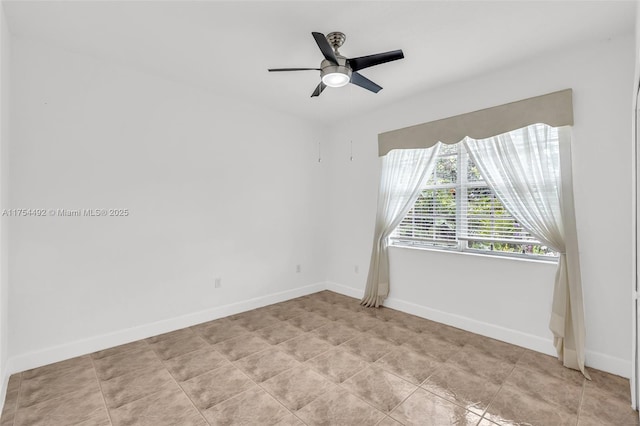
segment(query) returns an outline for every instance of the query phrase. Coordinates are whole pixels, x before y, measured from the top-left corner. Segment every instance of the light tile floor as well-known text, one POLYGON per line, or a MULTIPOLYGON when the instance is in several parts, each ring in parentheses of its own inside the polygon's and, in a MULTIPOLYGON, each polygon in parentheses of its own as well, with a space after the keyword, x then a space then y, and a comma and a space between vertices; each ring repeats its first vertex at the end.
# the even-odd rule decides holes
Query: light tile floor
POLYGON ((326 291, 16 374, 11 377, 0 425, 181 425, 406 425, 616 425, 638 425, 637 413, 630 408, 629 380, 591 369, 592 381, 584 380, 581 374, 562 367, 555 358, 386 308, 370 309, 361 307, 356 300, 326 291))

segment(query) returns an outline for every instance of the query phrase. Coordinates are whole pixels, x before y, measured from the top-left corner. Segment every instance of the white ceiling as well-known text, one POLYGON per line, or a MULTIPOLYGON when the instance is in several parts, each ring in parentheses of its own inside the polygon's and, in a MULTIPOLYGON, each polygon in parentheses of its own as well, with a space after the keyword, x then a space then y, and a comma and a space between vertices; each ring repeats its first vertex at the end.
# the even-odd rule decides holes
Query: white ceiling
POLYGON ((83 1, 59 2, 3 1, 10 29, 14 35, 44 41, 77 52, 105 59, 197 86, 321 122, 325 122, 363 113, 427 89, 487 72, 541 53, 589 40, 602 40, 634 29, 635 1, 514 1, 479 1, 277 2, 161 1, 111 2, 83 1), (362 74, 381 85, 385 89, 375 95, 351 84, 341 89, 327 88, 319 98, 309 98, 319 79, 319 72, 267 73, 267 67, 318 67, 322 57, 311 35, 312 30, 322 32, 343 31, 348 37, 341 51, 348 58, 403 48, 406 59, 364 70, 362 74))

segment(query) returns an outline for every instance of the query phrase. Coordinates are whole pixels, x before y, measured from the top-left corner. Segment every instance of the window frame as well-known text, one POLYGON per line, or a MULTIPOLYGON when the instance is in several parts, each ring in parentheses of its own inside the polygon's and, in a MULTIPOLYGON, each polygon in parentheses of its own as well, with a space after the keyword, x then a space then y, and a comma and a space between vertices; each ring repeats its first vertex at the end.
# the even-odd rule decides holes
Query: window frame
MULTIPOLYGON (((469 188, 486 188, 496 197, 484 178, 478 181, 468 180, 468 168, 470 157, 462 142, 448 146, 456 146, 456 153, 447 156, 456 156, 456 181, 452 183, 438 183, 436 171, 438 159, 443 158, 439 152, 432 173, 434 183, 426 184, 421 191, 433 190, 452 189, 456 190, 455 201, 456 213, 455 240, 451 240, 452 244, 447 244, 447 240, 440 240, 415 237, 394 237, 401 224, 394 230, 390 237, 391 246, 407 248, 414 248, 449 252, 468 253, 476 255, 491 256, 538 261, 556 262, 559 257, 557 253, 553 255, 530 254, 518 252, 511 252, 495 250, 486 250, 468 247, 469 242, 475 241, 520 244, 544 245, 532 236, 533 240, 511 240, 496 238, 472 238, 467 231, 469 212, 462 207, 462 202, 468 195, 469 188)), ((516 219, 509 213, 509 217, 517 223, 516 219)), ((498 200, 505 210, 504 205, 498 200)))

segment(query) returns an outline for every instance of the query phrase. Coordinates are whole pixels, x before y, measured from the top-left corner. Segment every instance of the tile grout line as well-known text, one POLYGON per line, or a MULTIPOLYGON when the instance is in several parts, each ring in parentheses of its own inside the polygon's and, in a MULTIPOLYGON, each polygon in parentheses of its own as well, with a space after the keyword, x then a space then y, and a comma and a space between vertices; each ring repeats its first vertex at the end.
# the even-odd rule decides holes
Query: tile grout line
MULTIPOLYGON (((129 353, 137 350, 137 348, 131 348, 133 349, 128 349, 121 352, 113 353, 115 354, 104 356, 96 359, 100 360, 105 359, 110 357, 129 353)), ((95 352, 91 353, 87 355, 90 356, 94 353, 97 353, 95 352)), ((144 342, 144 339, 140 340, 144 342)), ((91 357, 92 359, 93 361, 93 357, 91 357)))
MULTIPOLYGON (((389 417, 396 421, 390 414, 394 410, 412 396, 418 389, 422 389, 421 384, 425 382, 430 377, 438 371, 446 361, 441 361, 434 357, 435 361, 439 362, 440 366, 433 372, 420 384, 416 385, 401 377, 394 372, 377 365, 376 362, 393 351, 393 350, 402 346, 386 340, 368 332, 376 328, 377 327, 373 327, 364 331, 356 329, 340 321, 332 320, 357 331, 358 335, 320 354, 315 357, 305 361, 305 363, 330 351, 345 345, 349 342, 365 335, 369 337, 377 338, 385 341, 394 347, 383 355, 372 362, 357 355, 353 354, 368 364, 338 384, 339 387, 348 393, 380 412, 384 415, 380 422, 389 417), (408 396, 395 406, 387 414, 369 402, 363 399, 358 395, 351 392, 343 386, 344 382, 352 378, 369 367, 374 367, 384 371, 416 387, 408 396)), ((450 358, 462 350, 463 346, 460 346, 459 349, 449 356, 450 358)), ((349 351, 345 351, 351 354, 353 353, 349 351)), ((483 418, 480 415, 480 420, 483 418)), ((440 398, 440 396, 433 394, 440 398)), ((329 378, 320 373, 323 376, 329 378)))
MULTIPOLYGON (((109 381, 129 374, 147 369, 150 366, 142 366, 134 369, 123 374, 105 379, 102 381, 109 381)), ((140 349, 133 348, 135 349, 129 349, 125 351, 102 357, 97 359, 97 361, 101 361, 112 357, 124 355, 135 351, 140 349)), ((158 356, 156 352, 153 348, 149 347, 149 343, 147 343, 145 339, 138 340, 143 342, 154 355, 162 364, 162 360, 158 356)), ((93 366, 97 375, 97 370, 95 367, 95 361, 91 353, 86 355, 86 356, 90 357, 93 366)), ((102 379, 97 378, 101 381, 102 379)))
POLYGON ((504 380, 500 385, 499 389, 498 390, 493 396, 487 405, 481 417, 482 419, 486 419, 486 420, 490 421, 492 420, 486 418, 485 416, 489 408, 494 401, 500 393, 507 382, 509 378, 513 373, 515 371, 517 362, 521 359, 519 358, 513 366, 511 370, 504 380))
POLYGON ((98 376, 93 357, 89 353, 88 357, 90 358, 94 375, 98 384, 98 385, 102 399, 108 418, 111 425, 113 425, 113 422, 109 408, 107 405, 103 390, 101 381, 98 376))
MULTIPOLYGON (((160 357, 160 355, 156 349, 156 345, 162 343, 165 339, 151 343, 147 342, 145 338, 144 340, 143 340, 146 344, 154 353, 161 362, 165 361, 160 357)), ((192 333, 196 337, 204 341, 207 345, 211 345, 205 338, 200 335, 190 327, 184 328, 178 330, 184 330, 189 329, 192 333)), ((201 349, 201 348, 196 348, 167 359, 176 358, 183 355, 186 355, 201 349)), ((188 335, 187 337, 183 337, 176 340, 176 342, 172 343, 171 346, 181 341, 193 337, 188 335)))
MULTIPOLYGON (((78 389, 65 391, 61 393, 57 393, 53 396, 41 400, 37 400, 28 405, 21 407, 18 406, 18 402, 23 392, 23 385, 26 380, 33 380, 37 381, 49 375, 54 375, 63 372, 66 374, 68 371, 73 369, 73 367, 67 367, 57 370, 45 373, 41 375, 36 375, 26 379, 24 379, 24 373, 31 371, 37 370, 41 367, 27 370, 14 374, 19 374, 18 396, 16 398, 14 415, 11 424, 15 424, 15 419, 19 409, 24 410, 30 410, 35 407, 51 402, 62 399, 71 394, 78 392, 78 389)), ((90 355, 86 354, 75 358, 71 358, 59 362, 63 362, 75 359, 79 359, 87 357, 91 363, 92 369, 99 386, 99 381, 93 361, 90 355)), ((104 397, 100 387, 99 390, 104 403, 104 397)), ((54 365, 59 363, 54 363, 43 366, 44 367, 54 365)), ((43 389, 41 385, 38 389, 43 389)), ((87 365, 84 369, 88 369, 87 365)))
MULTIPOLYGON (((464 345, 446 360, 441 362, 439 366, 422 382, 417 386, 421 389, 437 397, 460 407, 471 413, 476 415, 480 417, 478 423, 483 419, 486 412, 491 402, 490 401, 484 409, 483 408, 482 414, 477 414, 463 406, 457 401, 448 398, 438 394, 429 389, 424 388, 423 385, 433 376, 443 369, 446 363, 452 358, 460 352, 461 352, 464 347, 464 345)), ((508 377, 516 366, 514 362, 512 369, 507 376, 508 377)), ((447 364, 455 368, 460 368, 449 364, 447 364)), ((480 377, 484 380, 488 380, 485 377, 480 377)), ((500 388, 496 394, 499 392, 500 388)))
MULTIPOLYGON (((385 416, 379 421, 381 422, 386 417, 390 417, 390 413, 399 405, 404 402, 404 400, 399 404, 389 411, 389 413, 386 413, 375 406, 358 395, 352 392, 348 389, 343 386, 344 383, 359 374, 366 369, 372 367, 375 363, 375 362, 388 354, 392 352, 392 350, 386 354, 376 360, 376 361, 372 362, 363 359, 363 358, 353 354, 368 364, 362 368, 358 370, 353 374, 341 382, 337 384, 339 387, 351 395, 352 395, 383 414, 385 416)), ((417 387, 410 393, 413 394, 421 385, 416 385, 397 375, 378 366, 374 366, 390 374, 391 374, 400 379, 417 387)), ((337 347, 341 345, 335 346, 337 347)), ((350 353, 352 352, 346 351, 350 353)), ((355 339, 356 337, 351 340, 355 339)))
MULTIPOLYGON (((153 345, 146 340, 148 339, 141 339, 137 341, 139 341, 148 349, 152 352, 161 365, 169 374, 176 383, 180 389, 190 401, 193 406, 193 403, 188 396, 177 382, 171 373, 165 365, 164 360, 162 360, 152 346, 153 345)), ((123 377, 124 375, 142 371, 150 367, 147 366, 143 366, 145 367, 140 367, 133 370, 132 371, 119 376, 115 376, 104 381, 108 381, 119 377, 123 377)), ((116 409, 129 404, 140 400, 151 395, 161 392, 162 390, 151 392, 151 393, 142 397, 138 398, 121 405, 120 407, 113 408, 116 409)), ((134 351, 137 349, 129 349, 123 352, 110 355, 104 357, 99 359, 105 359, 111 357, 129 353, 134 351)), ((90 353, 88 356, 90 357, 95 370, 97 375, 97 370, 95 367, 93 356, 92 358, 90 353)), ((104 394, 102 391, 102 387, 100 379, 98 378, 100 388, 104 400, 104 394)), ((107 411, 111 421, 111 411, 107 406, 107 411)), ((196 406, 193 407, 200 413, 196 406)), ((204 419, 207 424, 206 419, 204 419)), ((106 399, 105 404, 106 406, 106 399)))
MULTIPOLYGON (((369 365, 367 365, 358 370, 350 376, 341 382, 336 385, 340 386, 345 382, 361 372, 366 369, 369 365)), ((333 382, 333 380, 329 377, 325 375, 321 372, 316 371, 313 367, 307 367, 324 377, 333 382)), ((327 353, 326 352, 324 353, 317 356, 320 356, 327 353)), ((316 358, 311 358, 313 359, 307 360, 310 361, 316 358)), ((366 360, 367 364, 369 364, 366 360)))
MULTIPOLYGON (((22 387, 22 372, 18 373, 15 373, 19 375, 19 379, 17 394, 16 399, 14 403, 13 415, 11 420, 10 422, 10 426, 13 426, 15 423, 15 419, 18 411, 19 405, 19 399, 22 387)), ((6 395, 5 397, 5 405, 6 403, 6 395)))
MULTIPOLYGON (((420 389, 429 392, 427 389, 422 388, 422 384, 428 380, 432 375, 436 374, 438 370, 440 370, 447 360, 452 357, 460 351, 462 350, 462 346, 458 350, 444 361, 442 361, 432 374, 424 380, 421 384, 417 385, 415 389, 405 398, 399 403, 390 410, 388 416, 394 420, 400 422, 391 416, 392 412, 406 401, 416 392, 420 389)), ((441 397, 437 395, 432 392, 430 393, 439 398, 446 399, 441 397)), ((391 372, 389 373, 393 375, 400 378, 400 377, 391 372)), ((463 407, 466 411, 470 411, 463 407)), ((480 416, 480 420, 483 418, 480 416)), ((401 378, 402 380, 406 380, 401 378)), ((406 381, 409 383, 411 382, 406 381)))
POLYGON ((417 387, 406 397, 400 402, 393 407, 393 408, 389 410, 388 416, 397 421, 396 419, 391 416, 391 414, 392 412, 406 401, 418 391, 418 389, 423 389, 419 386, 415 386, 417 387))
MULTIPOLYGON (((301 419, 291 410, 286 406, 274 395, 266 389, 259 383, 254 380, 250 377, 243 371, 239 368, 235 367, 258 387, 270 396, 279 404, 283 407, 292 415, 299 420, 305 425, 307 424, 301 419)), ((285 372, 289 371, 296 367, 293 367, 282 372, 272 377, 276 377, 276 376, 285 372)), ((282 420, 281 418, 277 420, 282 420)), ((266 379, 268 380, 272 378, 266 379)), ((243 393, 247 391, 241 392, 243 393)))
MULTIPOLYGON (((227 363, 232 366, 242 374, 256 386, 262 390, 270 396, 279 404, 292 415, 306 425, 306 423, 301 420, 298 416, 281 402, 277 397, 272 394, 259 383, 255 381, 250 377, 241 369, 237 367, 234 363, 243 359, 266 351, 273 348, 284 353, 286 353, 277 347, 281 343, 274 345, 267 340, 256 334, 257 331, 262 330, 269 327, 264 327, 260 329, 250 330, 243 326, 239 325, 241 327, 246 329, 251 334, 263 340, 271 346, 260 351, 253 353, 241 358, 232 361, 222 354, 208 342, 207 342, 211 348, 213 350, 224 358, 227 363)), ((250 388, 235 395, 231 397, 221 401, 207 408, 207 410, 218 405, 230 400, 248 391, 252 388, 250 388)), ((288 371, 296 367, 293 367, 288 369, 269 378, 270 379, 288 371)), ((311 331, 305 331, 301 329, 303 332, 300 336, 301 336, 306 334, 310 334, 311 331)), ((201 374, 206 374, 217 369, 213 369, 201 374)), ((279 321, 284 322, 288 322, 288 320, 283 320, 279 319, 279 321)), ((299 336, 286 340, 288 341, 293 339, 299 336)), ((291 324, 289 324, 297 328, 300 328, 291 324)), ((295 317, 305 315, 301 314, 295 317)), ((200 411, 196 406, 196 408, 200 413, 200 411)), ((300 366, 304 363, 299 363, 300 366)), ((225 340, 231 340, 230 338, 225 340)), ((198 375, 193 378, 200 376, 198 375)), ((221 341, 217 343, 222 343, 221 341)), ((205 341, 207 340, 203 338, 205 341)), ((191 380, 192 378, 188 379, 191 380)), ((292 358, 295 359, 295 357, 292 358)))
MULTIPOLYGON (((157 358, 158 358, 165 369, 169 374, 182 393, 187 397, 192 406, 198 413, 203 420, 204 420, 205 424, 210 425, 210 424, 198 407, 195 404, 191 398, 188 394, 182 387, 171 371, 165 366, 164 360, 160 359, 154 351, 153 351, 157 358)), ((207 341, 207 345, 211 347, 211 346, 207 341)), ((147 345, 149 345, 148 343, 147 341, 147 345)), ((216 350, 212 348, 214 351, 216 350)))
POLYGON ((368 367, 364 367, 364 368, 360 370, 353 375, 346 379, 342 382, 338 384, 339 387, 349 394, 355 397, 366 404, 383 414, 383 417, 377 424, 384 420, 384 418, 389 417, 389 413, 386 413, 375 406, 369 402, 365 400, 360 396, 352 392, 348 389, 347 389, 343 386, 344 382, 345 382, 356 375, 365 370, 368 367))
MULTIPOLYGON (((335 323, 335 320, 327 319, 329 322, 313 329, 305 330, 292 324, 290 324, 304 331, 302 334, 293 338, 275 345, 270 345, 280 351, 290 356, 300 364, 296 366, 285 370, 269 378, 268 380, 290 371, 300 366, 304 366, 309 369, 311 368, 304 365, 310 360, 323 355, 334 349, 335 345, 319 354, 302 362, 301 362, 294 356, 283 350, 277 347, 281 344, 299 337, 306 335, 313 337, 320 338, 313 334, 313 331, 329 324, 330 323, 335 323)), ((271 396, 275 400, 287 410, 297 419, 305 425, 308 424, 298 417, 296 413, 287 407, 274 395, 267 389, 263 387, 261 383, 256 382, 243 371, 237 368, 251 380, 261 389, 271 396)), ((312 401, 299 409, 302 409, 330 391, 329 390, 319 395, 312 401)), ((323 316, 312 311, 305 310, 320 316, 323 316)), ((303 313, 295 317, 298 317, 304 315, 303 313)), ((311 369, 314 373, 318 374, 318 373, 311 369)), ((284 321, 288 323, 288 320, 284 321)), ((319 375, 323 377, 325 376, 319 375)))
MULTIPOLYGON (((304 421, 297 416, 295 412, 286 407, 281 401, 260 383, 256 382, 243 371, 238 369, 263 391, 269 395, 282 406, 292 415, 301 422, 306 425, 304 421)), ((305 330, 292 324, 291 325, 302 330, 302 334, 286 341, 281 342, 276 345, 271 345, 279 351, 291 356, 292 355, 277 347, 281 344, 301 336, 308 335, 314 337, 318 336, 312 336, 313 331, 328 324, 326 324, 309 330, 305 330)), ((296 366, 285 370, 267 379, 270 380, 293 369, 304 365, 308 361, 324 354, 333 349, 333 347, 305 361, 301 362, 293 356, 292 357, 299 364, 296 366)), ((316 312, 301 308, 308 312, 318 315, 316 312)), ((329 392, 328 390, 327 392, 323 393, 314 399, 315 400, 329 392)), ((305 314, 300 314, 289 319, 300 317, 305 314)), ((328 318, 327 318, 329 322, 336 322, 328 318)), ((313 400, 307 404, 304 406, 311 404, 313 400)), ((284 320, 284 322, 288 322, 290 320, 284 320)))
MULTIPOLYGON (((136 374, 147 371, 149 372, 153 372, 154 366, 144 366, 135 369, 126 373, 103 380, 98 379, 100 384, 101 390, 102 392, 102 382, 108 382, 136 373, 136 374)), ((117 409, 124 406, 140 400, 156 393, 161 392, 161 390, 156 390, 146 395, 138 397, 120 405, 117 407, 113 407, 113 411, 117 409)), ((128 353, 132 351, 127 349, 127 351, 104 357, 99 359, 105 359, 110 357, 128 353)), ((164 364, 164 361, 159 359, 156 353, 152 350, 154 354, 160 361, 162 367, 168 372, 168 370, 164 364)), ((147 345, 149 344, 143 340, 141 340, 147 345)), ((109 414, 111 410, 108 408, 109 414)), ((92 358, 92 364, 94 361, 92 358)), ((94 368, 95 370, 95 363, 94 368)))
MULTIPOLYGON (((151 343, 149 343, 147 339, 139 339, 146 347, 148 349, 153 353, 156 358, 178 386, 181 391, 187 398, 198 413, 202 417, 206 424, 209 424, 200 411, 195 405, 191 399, 188 395, 180 385, 171 372, 166 366, 164 360, 160 358, 157 352, 153 347, 151 343)), ((128 402, 122 405, 123 406, 139 400, 143 398, 156 393, 161 392, 161 390, 159 391, 153 392, 145 396, 128 402)), ((141 367, 132 371, 132 372, 145 370, 144 369, 148 367, 141 367)), ((136 349, 130 349, 121 353, 127 353, 132 351, 136 349)), ((104 357, 107 358, 111 356, 119 355, 121 354, 115 354, 104 357)), ((107 409, 110 418, 111 420, 111 414, 108 408, 107 409)), ((204 338, 203 340, 208 344, 206 345, 210 346, 208 342, 204 338)), ((102 393, 102 387, 99 380, 100 387, 102 393)), ((190 351, 184 354, 190 353, 196 350, 190 351)), ((195 331, 191 330, 196 335, 195 331)), ((186 329, 191 327, 187 327, 183 329, 186 329)), ((92 362, 93 364, 93 359, 91 356, 92 362)), ((183 330, 182 328, 178 330, 183 330)), ((201 338, 201 336, 197 336, 201 338)), ((115 378, 120 376, 116 376, 115 378)), ((95 364, 94 369, 95 371, 95 364)), ((104 393, 103 398, 104 400, 104 393)), ((105 403, 106 406, 106 400, 105 403)))
POLYGON ((583 401, 586 388, 586 378, 583 377, 583 381, 582 386, 580 398, 578 406, 577 414, 576 419, 576 425, 578 425, 579 424, 580 416, 582 408, 583 401))
MULTIPOLYGON (((294 357, 293 358, 300 363, 298 366, 290 368, 279 373, 273 376, 268 379, 269 380, 280 375, 285 373, 299 366, 304 366, 308 369, 315 373, 320 375, 320 376, 325 378, 335 385, 335 383, 325 376, 317 372, 307 365, 304 365, 309 361, 318 357, 322 356, 338 347, 339 346, 357 338, 361 336, 365 332, 359 331, 361 330, 356 330, 359 334, 348 340, 343 342, 339 345, 333 345, 325 351, 310 358, 302 362, 294 357)), ((255 382, 252 378, 248 376, 245 372, 238 368, 239 372, 240 371, 251 380, 251 381, 268 394, 288 411, 296 418, 304 424, 307 424, 303 420, 298 417, 295 412, 291 410, 287 407, 274 395, 268 390, 262 386, 262 383, 255 382)), ((307 330, 302 329, 304 333, 291 339, 287 340, 288 341, 292 340, 300 336, 309 335, 313 337, 319 338, 318 336, 313 334, 313 331, 330 324, 331 323, 338 323, 338 321, 323 316, 323 315, 319 314, 314 311, 307 311, 326 318, 329 322, 319 327, 313 329, 307 330)), ((327 391, 319 395, 312 401, 299 409, 301 409, 312 403, 319 398, 331 391, 327 389, 327 391)), ((272 347, 276 347, 276 349, 284 353, 289 354, 277 347, 282 343, 287 342, 285 341, 276 345, 272 345, 272 347)), ((342 384, 337 384, 340 388, 346 390, 349 394, 353 395, 353 394, 340 386, 342 384)), ((353 374, 355 375, 366 368, 365 366, 364 368, 353 374)), ((372 406, 375 409, 379 411, 383 414, 382 412, 375 407, 372 406)), ((371 406, 371 405, 365 401, 364 402, 371 406)), ((283 320, 287 322, 289 320, 283 320)), ((346 324, 342 324, 344 325, 348 327, 346 324)), ((246 356, 252 356, 254 354, 246 356)), ((302 314, 298 316, 302 316, 302 314)), ((266 351, 267 349, 263 350, 266 351)))
POLYGON ((399 422, 393 418, 391 417, 387 414, 385 414, 381 420, 376 423, 376 426, 380 425, 381 423, 387 419, 392 419, 390 420, 398 423, 404 426, 401 422, 399 422))
MULTIPOLYGON (((483 411, 481 418, 483 419, 486 417, 484 417, 488 410, 490 406, 493 402, 502 389, 504 384, 506 383, 508 379, 513 373, 516 369, 518 363, 525 353, 524 349, 518 358, 513 364, 512 368, 511 369, 504 379, 500 386, 498 390, 493 396, 483 411)), ((488 419, 486 419, 490 421, 492 420, 488 419)))
POLYGON ((16 398, 14 410, 14 414, 13 418, 11 422, 11 426, 13 426, 15 423, 16 416, 19 408, 19 399, 22 388, 23 382, 23 375, 20 371, 19 376, 18 394, 16 398))
POLYGON ((15 416, 17 413, 20 407, 19 402, 20 404, 20 398, 22 394, 23 388, 22 390, 23 380, 23 373, 25 372, 20 372, 20 382, 18 391, 18 395, 16 398, 16 405, 15 409, 14 418, 11 425, 15 424, 15 416))

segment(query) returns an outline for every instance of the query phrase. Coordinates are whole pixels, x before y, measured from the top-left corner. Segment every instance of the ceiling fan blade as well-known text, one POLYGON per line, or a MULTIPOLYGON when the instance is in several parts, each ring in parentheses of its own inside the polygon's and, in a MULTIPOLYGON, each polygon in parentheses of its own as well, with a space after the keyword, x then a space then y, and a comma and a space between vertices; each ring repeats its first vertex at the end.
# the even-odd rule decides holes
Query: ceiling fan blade
POLYGON ((322 82, 320 82, 312 94, 311 97, 315 97, 319 96, 322 92, 327 86, 322 82))
POLYGON ((326 59, 334 63, 334 64, 338 64, 338 61, 333 50, 333 49, 323 34, 318 32, 311 32, 318 46, 326 59))
POLYGON ((401 49, 393 51, 354 58, 348 59, 348 63, 353 71, 357 71, 366 68, 384 63, 401 59, 405 58, 401 49))
POLYGON ((269 72, 273 72, 292 71, 297 71, 314 70, 319 71, 322 69, 318 68, 278 68, 274 69, 268 69, 269 72))
POLYGON ((351 78, 350 82, 356 85, 373 92, 378 93, 383 88, 357 72, 352 72, 351 78))

